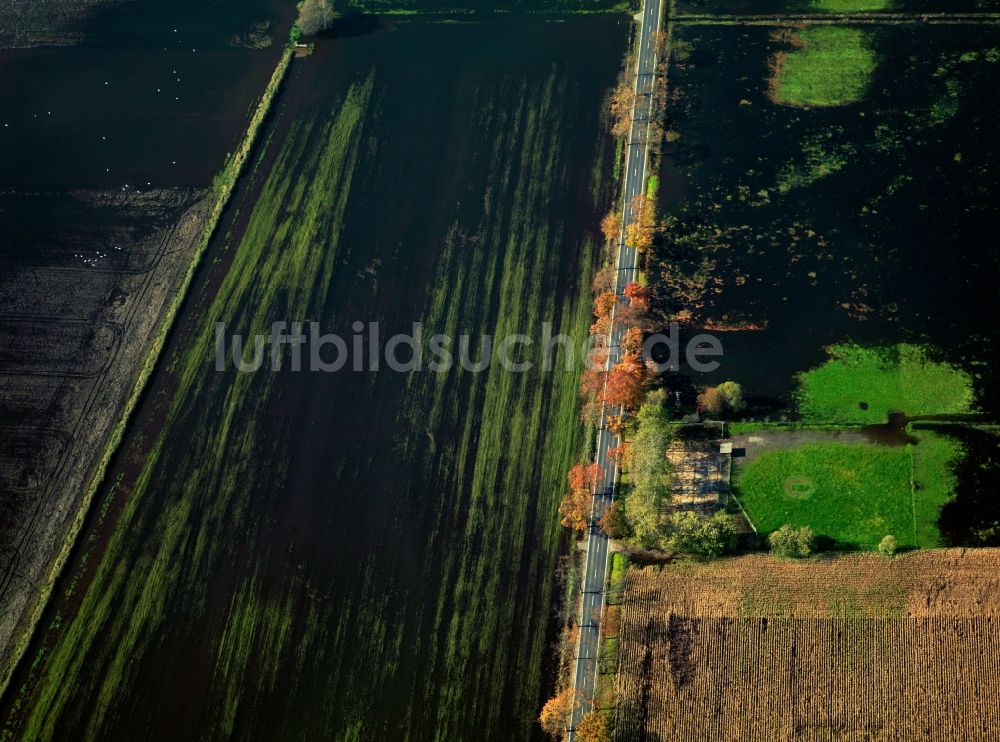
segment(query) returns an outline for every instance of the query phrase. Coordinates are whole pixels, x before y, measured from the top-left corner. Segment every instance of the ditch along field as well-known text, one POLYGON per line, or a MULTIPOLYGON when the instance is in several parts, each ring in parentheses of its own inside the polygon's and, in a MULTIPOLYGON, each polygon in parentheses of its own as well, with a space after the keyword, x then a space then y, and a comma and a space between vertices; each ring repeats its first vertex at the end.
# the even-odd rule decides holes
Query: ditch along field
POLYGON ((845 739, 892 740, 992 739, 1000 710, 1000 579, 1000 552, 990 549, 928 551, 892 558, 864 555, 817 558, 799 562, 752 555, 708 564, 679 563, 661 568, 631 569, 625 578, 612 718, 617 739, 802 740, 845 739))
POLYGON ((477 359, 480 335, 542 334, 542 322, 584 339, 590 312, 590 277, 598 258, 598 216, 610 206, 613 146, 601 113, 624 54, 626 25, 609 18, 555 24, 520 21, 466 26, 408 23, 319 45, 311 57, 295 63, 253 172, 184 314, 85 537, 5 700, 5 738, 531 739, 546 687, 556 568, 562 539, 557 512, 566 471, 585 446, 576 410, 578 372, 507 374, 495 364, 484 374, 375 371, 323 373, 214 371, 214 322, 226 322, 228 334, 268 333, 272 321, 320 321, 324 330, 350 338, 354 321, 380 321, 383 340, 422 319, 425 335, 469 332, 477 359))

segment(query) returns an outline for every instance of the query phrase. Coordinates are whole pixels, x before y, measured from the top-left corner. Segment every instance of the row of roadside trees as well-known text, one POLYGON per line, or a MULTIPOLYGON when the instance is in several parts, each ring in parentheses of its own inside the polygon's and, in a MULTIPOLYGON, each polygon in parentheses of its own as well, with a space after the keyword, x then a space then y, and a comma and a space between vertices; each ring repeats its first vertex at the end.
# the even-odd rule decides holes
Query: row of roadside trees
MULTIPOLYGON (((628 536, 653 546, 665 546, 664 535, 659 515, 664 499, 670 495, 670 473, 665 454, 669 438, 667 414, 661 397, 650 404, 647 399, 652 374, 642 355, 644 338, 653 330, 650 314, 651 291, 639 282, 629 283, 618 296, 614 266, 608 264, 598 272, 594 282, 594 320, 590 329, 593 351, 579 383, 584 423, 606 427, 620 436, 622 444, 608 452, 613 460, 628 471, 630 487, 627 496, 608 509, 600 520, 601 528, 614 537, 628 536), (620 360, 609 366, 608 340, 613 328, 619 334, 620 360)), ((649 254, 658 236, 666 231, 667 222, 656 222, 655 189, 636 196, 627 206, 631 218, 623 231, 623 209, 615 208, 601 220, 601 230, 609 245, 616 245, 621 238, 643 258, 649 254)), ((599 465, 588 460, 573 465, 567 476, 568 489, 560 505, 563 525, 581 534, 589 528, 595 487, 607 474, 599 465)), ((627 138, 631 132, 636 105, 633 75, 626 69, 610 98, 611 133, 618 138, 627 138)), ((545 704, 539 719, 542 728, 553 737, 563 737, 567 718, 584 700, 568 685, 545 704)), ((595 704, 593 710, 581 719, 576 729, 577 742, 610 742, 606 715, 595 704)), ((661 113, 666 101, 664 68, 667 33, 657 32, 651 38, 660 58, 654 98, 661 113)), ((680 525, 675 530, 675 546, 686 548, 697 540, 697 535, 680 525)), ((652 150, 655 154, 664 132, 656 115, 648 130, 652 150)))

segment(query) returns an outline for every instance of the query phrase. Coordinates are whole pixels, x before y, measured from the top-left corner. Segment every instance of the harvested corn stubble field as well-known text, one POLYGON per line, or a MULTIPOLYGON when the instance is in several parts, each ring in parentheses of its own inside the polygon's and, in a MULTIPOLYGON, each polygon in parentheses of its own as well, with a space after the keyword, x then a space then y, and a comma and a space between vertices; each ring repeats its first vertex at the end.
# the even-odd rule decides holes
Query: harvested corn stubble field
POLYGON ((618 739, 799 740, 989 740, 998 718, 1000 682, 1000 550, 967 550, 924 551, 894 558, 871 555, 836 556, 797 562, 756 555, 709 564, 681 564, 630 570, 625 582, 613 717, 618 739))

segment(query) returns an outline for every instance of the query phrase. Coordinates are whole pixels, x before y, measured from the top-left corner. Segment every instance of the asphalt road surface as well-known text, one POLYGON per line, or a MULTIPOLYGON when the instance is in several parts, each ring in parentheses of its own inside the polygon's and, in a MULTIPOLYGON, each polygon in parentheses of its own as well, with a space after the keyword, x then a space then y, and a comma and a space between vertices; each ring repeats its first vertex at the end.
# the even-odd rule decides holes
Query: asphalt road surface
MULTIPOLYGON (((573 742, 578 721, 591 709, 598 671, 599 629, 607 581, 608 557, 608 539, 596 522, 605 507, 611 503, 619 472, 615 461, 608 456, 608 449, 619 446, 619 438, 602 425, 598 433, 596 460, 604 472, 604 480, 597 484, 587 539, 587 554, 583 584, 583 598, 580 622, 580 636, 574 673, 574 686, 582 703, 571 713, 568 739, 573 742)), ((624 243, 624 227, 635 219, 629 208, 635 196, 644 191, 646 178, 648 126, 651 114, 656 65, 653 35, 660 29, 662 0, 644 0, 638 40, 638 55, 636 85, 636 107, 626 152, 623 228, 617 251, 616 293, 623 299, 625 285, 637 279, 637 251, 624 243)), ((623 330, 613 323, 608 362, 610 368, 621 360, 619 341, 623 330)), ((618 409, 607 409, 601 420, 618 414, 618 409)))

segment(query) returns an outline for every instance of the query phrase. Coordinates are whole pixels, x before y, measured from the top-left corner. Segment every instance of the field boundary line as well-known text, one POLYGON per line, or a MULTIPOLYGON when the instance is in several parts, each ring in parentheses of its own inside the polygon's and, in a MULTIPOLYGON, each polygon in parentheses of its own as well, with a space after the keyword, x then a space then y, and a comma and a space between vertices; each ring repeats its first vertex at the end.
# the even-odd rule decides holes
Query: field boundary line
POLYGON ((907 447, 909 450, 910 472, 911 506, 911 511, 913 522, 914 548, 921 549, 919 542, 917 531, 916 498, 915 471, 915 459, 914 446, 908 444, 907 447))
POLYGON ((729 495, 732 500, 736 502, 736 503, 751 529, 753 530, 754 534, 760 534, 740 501, 736 495, 730 491, 729 495))

